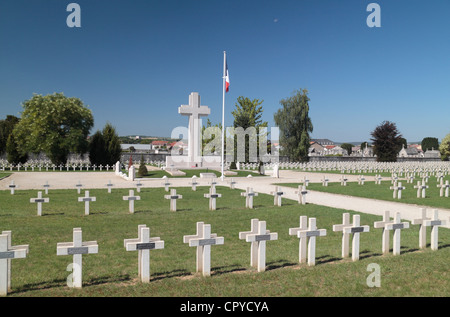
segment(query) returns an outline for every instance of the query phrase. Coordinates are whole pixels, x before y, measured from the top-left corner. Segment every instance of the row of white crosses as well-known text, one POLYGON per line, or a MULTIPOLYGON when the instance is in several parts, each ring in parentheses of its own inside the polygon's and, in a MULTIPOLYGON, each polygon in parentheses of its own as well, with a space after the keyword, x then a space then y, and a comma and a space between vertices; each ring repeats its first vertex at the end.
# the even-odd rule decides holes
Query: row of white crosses
MULTIPOLYGON (((200 222, 196 222, 197 231, 195 235, 187 235, 183 237, 183 242, 197 248, 196 257, 196 271, 207 277, 211 274, 211 245, 224 245, 224 238, 211 233, 211 225, 200 222)), ((127 251, 138 251, 138 274, 141 282, 146 283, 150 282, 150 250, 159 249, 164 249, 164 241, 157 237, 150 237, 150 229, 145 225, 138 225, 138 238, 132 239, 124 239, 124 246, 127 251)), ((73 255, 73 261, 70 266, 73 271, 72 280, 68 287, 82 288, 82 254, 98 254, 98 243, 94 241, 82 242, 82 228, 73 228, 73 242, 57 243, 57 255, 73 255)), ((251 231, 239 232, 239 238, 251 243, 250 262, 251 267, 256 267, 259 273, 266 270, 266 242, 278 240, 278 234, 269 232, 266 227, 266 222, 258 219, 251 219, 251 231)), ((315 265, 316 238, 326 236, 326 229, 317 229, 316 218, 307 218, 307 216, 300 216, 300 227, 289 228, 289 234, 299 237, 299 263, 307 262, 310 267, 315 265)), ((25 258, 29 251, 29 245, 11 246, 11 231, 3 231, 0 237, 0 295, 6 295, 11 288, 11 260, 17 258, 25 258)), ((349 257, 349 236, 352 235, 352 261, 359 260, 360 233, 369 232, 369 226, 360 226, 360 215, 353 215, 353 223, 350 223, 350 213, 343 213, 343 224, 333 225, 333 231, 342 233, 342 258, 349 257)), ((394 231, 393 240, 393 255, 400 255, 400 238, 401 230, 409 228, 409 222, 401 222, 400 213, 395 214, 394 220, 390 220, 389 211, 385 211, 382 221, 374 222, 374 228, 383 228, 382 241, 382 248, 383 254, 389 253, 389 231, 394 231)), ((419 218, 413 220, 412 224, 421 226, 419 234, 419 248, 426 248, 426 227, 431 227, 431 250, 438 250, 438 227, 446 224, 438 218, 438 211, 434 210, 432 219, 426 217, 426 209, 421 209, 419 218)))

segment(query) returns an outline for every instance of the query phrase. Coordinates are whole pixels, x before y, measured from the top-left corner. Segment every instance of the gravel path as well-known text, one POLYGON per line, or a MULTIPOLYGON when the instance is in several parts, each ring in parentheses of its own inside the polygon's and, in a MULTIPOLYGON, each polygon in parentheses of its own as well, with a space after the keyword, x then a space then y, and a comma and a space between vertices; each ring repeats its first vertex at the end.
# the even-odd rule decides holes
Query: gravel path
MULTIPOLYGON (((0 190, 6 190, 13 179, 19 190, 29 189, 42 190, 46 180, 50 186, 50 189, 75 189, 75 185, 80 181, 84 189, 105 188, 110 179, 115 188, 132 188, 136 182, 130 182, 116 175, 112 172, 16 172, 0 181, 0 190)), ((410 221, 419 216, 420 207, 416 205, 363 198, 313 191, 309 190, 306 199, 309 203, 382 216, 385 210, 390 210, 393 217, 394 212, 400 212, 403 219, 410 221)), ((309 173, 285 170, 280 170, 280 178, 266 177, 235 178, 237 188, 244 190, 248 187, 252 187, 254 191, 267 194, 274 190, 277 183, 300 183, 305 175, 312 183, 321 181, 325 174, 331 182, 338 182, 341 174, 323 173, 309 173)), ((170 186, 179 187, 190 186, 191 179, 183 178, 169 178, 170 186)), ((155 179, 147 178, 140 180, 144 187, 163 187, 163 179, 155 179)), ((448 221, 444 227, 450 228, 450 209, 439 209, 439 218, 448 221)), ((296 188, 283 187, 284 194, 283 198, 298 200, 295 194, 296 188)), ((206 186, 210 183, 211 179, 196 178, 200 186, 206 186)), ((347 175, 349 181, 357 181, 358 175, 347 175)), ((222 182, 218 179, 218 185, 228 185, 229 177, 222 182)), ((374 176, 366 176, 367 181, 374 181, 374 176)), ((427 212, 431 213, 433 207, 429 207, 427 212)))

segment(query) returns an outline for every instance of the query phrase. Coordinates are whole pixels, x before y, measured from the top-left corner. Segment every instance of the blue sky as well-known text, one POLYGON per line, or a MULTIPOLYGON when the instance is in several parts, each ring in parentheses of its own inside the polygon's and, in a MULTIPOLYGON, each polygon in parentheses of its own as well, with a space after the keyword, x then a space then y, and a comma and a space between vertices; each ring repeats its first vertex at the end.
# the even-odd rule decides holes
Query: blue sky
POLYGON ((231 114, 238 96, 264 100, 264 120, 273 126, 273 115, 280 107, 279 101, 301 88, 309 89, 310 114, 314 127, 313 138, 328 138, 337 142, 369 140, 371 131, 384 120, 394 121, 407 141, 419 141, 429 136, 441 139, 450 131, 450 0, 371 1, 357 0, 238 0, 133 0, 125 1, 107 0, 70 1, 56 0, 0 0, 0 119, 9 114, 20 115, 22 101, 32 98, 33 93, 44 95, 59 92, 81 99, 93 112, 95 124, 92 134, 110 121, 121 134, 169 136, 173 128, 187 125, 187 118, 178 115, 177 107, 187 103, 190 92, 199 92, 204 105, 211 107, 210 120, 215 123, 221 122, 223 51, 227 51, 231 87, 226 96, 226 126, 232 125, 233 118, 231 114), (68 28, 66 7, 73 1, 81 6, 81 28, 68 28), (381 7, 381 28, 368 28, 366 6, 373 1, 381 7))

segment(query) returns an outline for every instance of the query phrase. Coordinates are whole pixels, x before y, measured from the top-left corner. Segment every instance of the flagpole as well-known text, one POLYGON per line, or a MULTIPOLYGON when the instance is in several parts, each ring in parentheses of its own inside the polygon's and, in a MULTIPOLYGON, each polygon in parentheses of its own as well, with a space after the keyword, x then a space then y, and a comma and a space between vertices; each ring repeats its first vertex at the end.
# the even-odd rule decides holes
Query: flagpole
POLYGON ((224 151, 225 131, 225 100, 226 80, 226 51, 224 51, 223 75, 223 94, 222 115, 222 144, 221 172, 221 179, 223 182, 224 178, 224 151))

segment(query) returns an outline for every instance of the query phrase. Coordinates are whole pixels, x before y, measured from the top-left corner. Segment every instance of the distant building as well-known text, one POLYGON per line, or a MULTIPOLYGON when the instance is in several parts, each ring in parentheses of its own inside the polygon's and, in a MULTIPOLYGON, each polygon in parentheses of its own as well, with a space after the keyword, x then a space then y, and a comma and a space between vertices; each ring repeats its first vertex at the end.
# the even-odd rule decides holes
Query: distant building
POLYGON ((424 157, 433 158, 440 158, 441 154, 440 155, 440 151, 432 149, 433 150, 429 150, 424 153, 424 157))
POLYGON ((142 153, 148 152, 152 150, 152 145, 150 144, 121 144, 122 151, 130 151, 135 152, 142 153), (133 150, 134 148, 134 151, 133 150))
POLYGON ((417 147, 412 146, 407 148, 406 149, 404 145, 403 146, 398 155, 398 157, 419 157, 421 156, 417 147))
POLYGON ((309 152, 309 156, 316 156, 323 155, 323 154, 325 151, 325 147, 314 141, 311 141, 310 144, 309 152))
POLYGON ((170 142, 166 141, 156 140, 157 141, 153 141, 151 145, 152 145, 153 149, 157 150, 163 148, 167 147, 169 143, 170 142))
POLYGON ((335 144, 334 142, 328 139, 311 139, 311 142, 316 142, 316 143, 321 145, 323 146, 327 146, 331 145, 334 146, 335 144))

